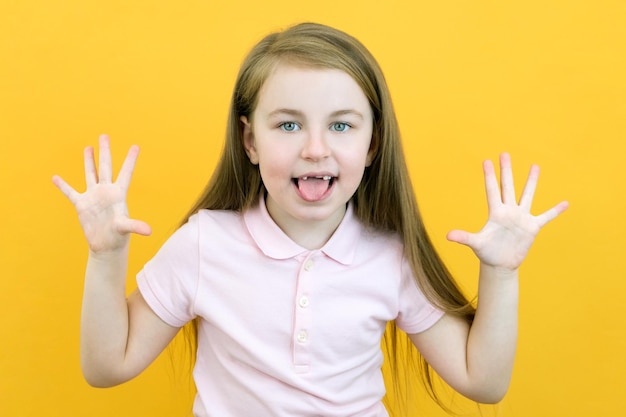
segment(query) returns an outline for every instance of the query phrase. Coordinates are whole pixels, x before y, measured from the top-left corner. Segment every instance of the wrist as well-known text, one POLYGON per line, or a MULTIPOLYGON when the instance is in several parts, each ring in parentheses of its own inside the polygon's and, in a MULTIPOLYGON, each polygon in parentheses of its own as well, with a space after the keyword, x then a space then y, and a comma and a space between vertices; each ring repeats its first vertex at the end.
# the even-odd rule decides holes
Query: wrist
POLYGON ((501 266, 497 266, 488 264, 481 262, 480 265, 480 269, 481 277, 491 277, 502 280, 514 280, 518 279, 519 273, 518 274, 519 268, 510 268, 501 266))
POLYGON ((93 262, 100 263, 105 263, 118 262, 127 259, 128 253, 128 249, 126 245, 118 248, 106 250, 93 250, 91 247, 89 250, 89 260, 93 262))

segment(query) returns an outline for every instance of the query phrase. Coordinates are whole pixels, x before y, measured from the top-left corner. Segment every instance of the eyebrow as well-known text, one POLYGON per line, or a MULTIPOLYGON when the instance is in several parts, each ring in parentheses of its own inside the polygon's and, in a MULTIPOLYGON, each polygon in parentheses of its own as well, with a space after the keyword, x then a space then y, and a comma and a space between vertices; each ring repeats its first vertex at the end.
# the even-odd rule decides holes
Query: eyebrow
MULTIPOLYGON (((300 117, 304 116, 304 113, 298 110, 286 108, 280 108, 270 112, 267 117, 272 117, 280 114, 284 114, 293 116, 300 117)), ((361 119, 365 119, 361 112, 353 109, 343 109, 335 111, 330 114, 331 117, 335 117, 350 114, 358 117, 361 119)))

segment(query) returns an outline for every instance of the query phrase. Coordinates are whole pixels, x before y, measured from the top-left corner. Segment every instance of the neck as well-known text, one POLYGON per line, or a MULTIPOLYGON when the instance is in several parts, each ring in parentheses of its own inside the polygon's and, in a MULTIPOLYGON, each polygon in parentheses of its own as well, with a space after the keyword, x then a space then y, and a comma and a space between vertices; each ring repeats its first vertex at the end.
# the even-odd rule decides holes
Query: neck
POLYGON ((270 200, 265 202, 269 214, 282 231, 292 240, 300 246, 306 249, 311 250, 319 249, 325 245, 331 237, 341 222, 345 214, 345 210, 338 212, 327 218, 319 220, 302 220, 287 216, 281 215, 282 211, 278 208, 273 206, 273 202, 270 200))

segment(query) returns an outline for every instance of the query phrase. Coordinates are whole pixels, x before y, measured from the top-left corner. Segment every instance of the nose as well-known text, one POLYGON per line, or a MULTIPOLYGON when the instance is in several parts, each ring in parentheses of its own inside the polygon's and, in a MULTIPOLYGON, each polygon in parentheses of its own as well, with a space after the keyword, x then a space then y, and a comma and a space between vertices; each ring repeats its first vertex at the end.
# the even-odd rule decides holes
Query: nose
POLYGON ((306 136, 301 153, 302 158, 304 159, 317 161, 329 157, 331 153, 331 150, 327 140, 322 131, 310 131, 306 136))

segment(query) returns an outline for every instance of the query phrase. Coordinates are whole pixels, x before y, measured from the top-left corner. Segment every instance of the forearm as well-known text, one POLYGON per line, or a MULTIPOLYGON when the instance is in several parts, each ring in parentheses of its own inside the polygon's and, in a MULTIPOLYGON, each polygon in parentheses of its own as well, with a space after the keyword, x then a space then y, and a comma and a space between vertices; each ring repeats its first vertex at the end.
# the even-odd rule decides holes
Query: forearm
POLYGON ((518 270, 540 229, 568 207, 566 201, 537 216, 530 213, 539 171, 538 166, 532 166, 522 194, 518 200, 516 196, 509 154, 503 153, 500 157, 500 185, 492 161, 486 161, 483 165, 489 215, 487 221, 481 230, 475 233, 459 230, 451 230, 447 236, 448 240, 470 247, 481 262, 477 310, 471 326, 458 317, 448 314, 422 336, 413 334, 414 342, 441 376, 457 390, 475 401, 484 402, 497 402, 504 396, 510 383, 517 341, 518 319, 518 270))
POLYGON ((512 372, 517 341, 518 323, 518 298, 519 292, 517 271, 504 270, 481 264, 479 281, 478 304, 475 318, 469 332, 467 348, 467 368, 468 376, 474 383, 488 398, 483 402, 497 402, 503 397, 507 390, 510 382, 512 372))
POLYGON ((91 384, 97 386, 110 386, 121 382, 119 373, 123 366, 128 342, 129 326, 129 317, 126 296, 127 249, 104 255, 90 253, 87 265, 84 290, 81 320, 81 364, 85 378, 91 384))
POLYGON ((85 279, 81 324, 81 364, 85 378, 91 384, 97 386, 112 386, 132 378, 147 366, 174 336, 177 330, 160 320, 137 292, 126 300, 126 280, 129 238, 131 234, 150 235, 152 229, 146 222, 129 218, 126 197, 139 149, 136 145, 131 147, 115 181, 113 179, 109 138, 104 134, 100 138, 99 167, 96 167, 93 147, 86 147, 84 154, 85 176, 87 190, 81 194, 58 176, 53 176, 53 182, 75 207, 90 250, 85 279))

